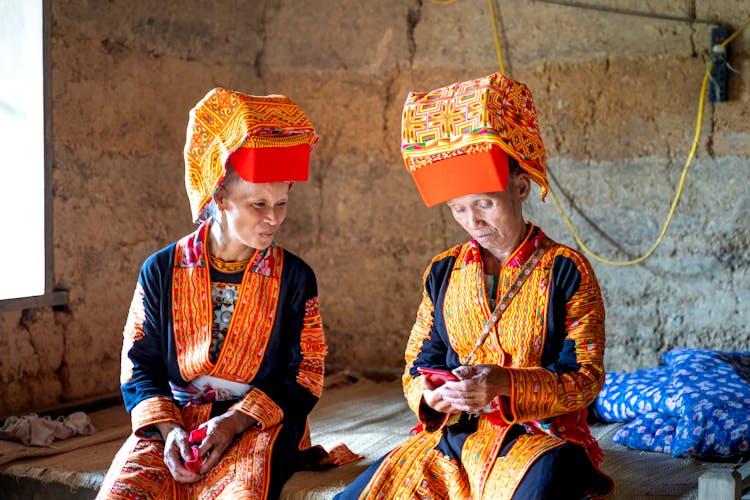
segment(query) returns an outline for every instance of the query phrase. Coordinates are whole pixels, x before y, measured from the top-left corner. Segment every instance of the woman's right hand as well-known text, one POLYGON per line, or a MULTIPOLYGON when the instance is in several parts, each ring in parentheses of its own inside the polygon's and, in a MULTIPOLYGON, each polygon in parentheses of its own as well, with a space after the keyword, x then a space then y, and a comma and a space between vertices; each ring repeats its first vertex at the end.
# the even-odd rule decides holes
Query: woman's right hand
POLYGON ((155 424, 164 439, 164 461, 176 482, 183 483, 192 483, 200 479, 200 475, 189 470, 185 466, 185 461, 189 460, 193 458, 192 453, 188 439, 188 435, 184 429, 175 423, 170 422, 155 424))
POLYGON ((206 458, 199 471, 201 473, 206 473, 217 464, 231 444, 236 435, 241 434, 251 427, 255 426, 257 422, 255 419, 235 409, 232 409, 221 415, 212 418, 198 428, 205 427, 206 431, 206 436, 199 446, 199 455, 206 458))
POLYGON ((458 412, 448 403, 442 399, 442 390, 443 385, 436 385, 431 382, 428 377, 423 376, 423 399, 426 405, 434 410, 441 413, 454 413, 458 412))

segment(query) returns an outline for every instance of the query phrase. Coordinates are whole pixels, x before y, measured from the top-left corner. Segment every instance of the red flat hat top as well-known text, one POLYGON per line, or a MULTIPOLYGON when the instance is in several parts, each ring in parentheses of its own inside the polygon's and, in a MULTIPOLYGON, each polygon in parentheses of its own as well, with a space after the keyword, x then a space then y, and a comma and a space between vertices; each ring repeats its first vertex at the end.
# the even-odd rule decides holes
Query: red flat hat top
POLYGON ((242 179, 253 183, 265 183, 295 181, 307 181, 310 155, 310 144, 299 144, 294 146, 276 147, 241 147, 229 156, 229 162, 242 179))
POLYGON ((488 192, 505 191, 508 181, 508 155, 499 147, 493 145, 488 151, 453 156, 427 165, 412 172, 413 179, 427 207, 436 205, 460 196, 488 192))

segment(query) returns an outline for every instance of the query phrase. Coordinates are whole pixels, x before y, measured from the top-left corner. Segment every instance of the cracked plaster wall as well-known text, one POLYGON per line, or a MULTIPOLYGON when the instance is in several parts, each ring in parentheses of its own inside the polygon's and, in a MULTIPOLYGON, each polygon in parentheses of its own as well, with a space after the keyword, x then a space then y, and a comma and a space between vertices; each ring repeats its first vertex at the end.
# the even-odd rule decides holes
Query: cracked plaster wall
MULTIPOLYGON (((422 273, 432 255, 465 238, 444 208, 425 209, 399 157, 401 105, 407 93, 488 74, 498 68, 486 1, 459 0, 450 6, 415 0, 336 1, 310 0, 192 2, 52 0, 53 155, 55 284, 69 290, 70 304, 61 312, 47 309, 0 313, 0 415, 94 398, 117 390, 122 329, 140 264, 147 255, 193 229, 183 185, 182 150, 188 109, 211 87, 220 85, 256 94, 284 93, 301 103, 322 136, 313 156, 311 181, 294 188, 291 210, 278 241, 307 260, 317 272, 332 364, 400 369, 405 342, 420 298, 422 273)), ((545 1, 505 0, 496 3, 507 71, 530 86, 535 95, 552 173, 562 186, 557 190, 588 246, 613 259, 633 257, 651 247, 668 209, 693 135, 698 95, 711 21, 738 26, 750 18, 750 4, 741 0, 586 0, 592 8, 575 8, 545 1)), ((750 232, 745 215, 750 207, 746 178, 750 153, 750 87, 745 76, 732 75, 729 103, 706 105, 701 142, 673 223, 661 247, 643 265, 617 268, 594 263, 607 302, 607 369, 628 370, 655 364, 667 349, 677 346, 748 349, 750 232)), ((530 202, 526 213, 556 239, 574 245, 552 202, 530 202)), ((733 46, 732 65, 746 73, 750 33, 743 34, 733 46)))

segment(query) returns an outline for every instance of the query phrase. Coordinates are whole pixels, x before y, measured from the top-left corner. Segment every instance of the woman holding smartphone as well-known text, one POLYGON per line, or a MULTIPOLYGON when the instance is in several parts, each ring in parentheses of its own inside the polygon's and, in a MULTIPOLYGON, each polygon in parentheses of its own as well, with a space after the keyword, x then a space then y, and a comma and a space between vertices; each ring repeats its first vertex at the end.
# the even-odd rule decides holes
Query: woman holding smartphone
POLYGON ((544 150, 530 89, 498 73, 486 77, 408 96, 403 113, 402 154, 427 207, 444 203, 471 239, 434 257, 425 272, 423 297, 406 347, 403 383, 408 404, 420 421, 419 432, 371 466, 337 498, 532 499, 575 499, 607 496, 613 488, 611 480, 597 468, 602 454, 586 423, 586 407, 594 400, 604 381, 604 309, 599 286, 590 264, 581 254, 548 238, 541 229, 525 219, 522 208, 531 191, 532 180, 540 186, 543 198, 548 188, 544 150))

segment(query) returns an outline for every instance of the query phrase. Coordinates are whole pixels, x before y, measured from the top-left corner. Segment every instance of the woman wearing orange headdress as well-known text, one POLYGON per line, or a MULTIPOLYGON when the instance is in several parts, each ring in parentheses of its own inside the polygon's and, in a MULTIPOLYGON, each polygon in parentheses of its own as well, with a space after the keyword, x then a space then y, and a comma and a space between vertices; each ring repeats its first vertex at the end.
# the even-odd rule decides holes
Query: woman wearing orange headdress
POLYGON ((185 150, 186 184, 194 221, 201 223, 196 231, 150 256, 142 266, 124 333, 121 385, 125 405, 131 416, 133 432, 113 461, 98 498, 277 498, 285 481, 302 463, 302 450, 310 446, 306 419, 321 394, 327 349, 320 319, 315 274, 302 260, 273 242, 285 215, 292 181, 307 181, 310 151, 318 136, 299 106, 284 96, 251 96, 218 88, 208 93, 190 112, 185 150))
POLYGON ((412 437, 375 463, 336 499, 575 499, 607 496, 612 489, 612 481, 597 468, 602 454, 586 423, 586 408, 594 400, 604 381, 604 308, 597 280, 589 263, 579 253, 549 239, 540 228, 524 219, 522 208, 534 180, 546 195, 545 153, 530 92, 526 86, 497 74, 427 92, 410 94, 403 111, 402 152, 407 166, 427 206, 446 203, 457 222, 472 239, 435 256, 425 272, 423 298, 406 348, 403 386, 408 404, 420 422, 412 437))

